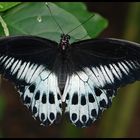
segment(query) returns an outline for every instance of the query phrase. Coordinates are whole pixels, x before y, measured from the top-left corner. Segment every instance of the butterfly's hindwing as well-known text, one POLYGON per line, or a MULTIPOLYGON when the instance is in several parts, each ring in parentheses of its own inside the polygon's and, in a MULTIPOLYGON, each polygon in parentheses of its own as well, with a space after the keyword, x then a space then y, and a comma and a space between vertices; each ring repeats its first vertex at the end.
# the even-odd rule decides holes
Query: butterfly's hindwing
POLYGON ((58 122, 62 113, 61 108, 61 97, 60 92, 58 86, 57 79, 55 75, 49 71, 45 70, 43 71, 42 71, 30 86, 26 86, 25 89, 25 91, 23 92, 19 90, 20 93, 24 104, 30 109, 34 117, 38 119, 44 126, 50 125, 55 122, 58 122))
POLYGON ((87 75, 83 72, 78 72, 80 73, 74 74, 72 75, 70 79, 69 77, 67 82, 66 87, 64 91, 63 100, 66 101, 66 108, 65 112, 67 115, 70 121, 78 127, 86 127, 90 125, 98 118, 99 118, 104 109, 109 108, 112 102, 112 98, 115 96, 116 90, 114 89, 102 89, 96 86, 87 75))
POLYGON ((69 52, 70 60, 73 70, 73 72, 67 79, 63 97, 62 98, 67 104, 65 112, 68 114, 70 121, 78 127, 85 127, 92 124, 96 119, 100 117, 103 111, 107 108, 111 106, 112 99, 116 94, 119 87, 135 81, 140 79, 140 49, 139 44, 135 43, 128 42, 123 40, 109 39, 99 39, 95 40, 88 40, 75 43, 72 44, 69 52))
POLYGON ((57 43, 41 38, 37 37, 25 36, 21 36, 17 37, 13 37, 3 38, 0 41, 0 70, 3 76, 8 79, 11 80, 15 84, 18 91, 19 92, 23 102, 31 111, 34 117, 40 121, 43 125, 50 125, 53 123, 57 122, 60 117, 62 113, 61 108, 61 97, 56 76, 52 71, 55 64, 55 60, 57 56, 57 43), (30 50, 25 50, 28 49, 30 50))

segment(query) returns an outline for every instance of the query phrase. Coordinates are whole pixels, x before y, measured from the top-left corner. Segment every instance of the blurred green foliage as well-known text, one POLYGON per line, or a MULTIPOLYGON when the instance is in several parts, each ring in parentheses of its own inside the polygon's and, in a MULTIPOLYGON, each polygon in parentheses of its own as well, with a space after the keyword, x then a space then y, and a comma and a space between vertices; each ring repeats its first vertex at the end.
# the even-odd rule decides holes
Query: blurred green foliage
POLYGON ((3 12, 11 8, 12 8, 17 5, 21 3, 19 2, 0 2, 0 12, 3 12))

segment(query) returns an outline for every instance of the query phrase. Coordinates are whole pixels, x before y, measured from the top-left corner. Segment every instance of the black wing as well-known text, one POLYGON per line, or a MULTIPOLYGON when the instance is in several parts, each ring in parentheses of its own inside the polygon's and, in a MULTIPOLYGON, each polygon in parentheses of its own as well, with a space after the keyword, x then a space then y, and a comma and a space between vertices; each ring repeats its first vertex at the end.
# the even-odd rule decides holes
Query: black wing
POLYGON ((72 123, 79 127, 84 127, 89 125, 97 119, 100 115, 102 111, 111 105, 112 99, 116 93, 117 88, 140 79, 140 44, 129 42, 124 40, 114 39, 99 39, 95 40, 88 40, 74 43, 70 46, 69 55, 68 57, 71 63, 73 70, 73 74, 67 78, 67 81, 62 99, 67 103, 66 111, 69 115, 69 117, 72 123))
POLYGON ((13 81, 15 84, 19 92, 24 104, 32 111, 34 117, 39 119, 44 125, 49 125, 56 121, 58 116, 62 113, 61 110, 60 106, 61 102, 60 97, 60 92, 58 87, 57 78, 53 71, 58 52, 58 43, 43 38, 31 36, 16 36, 14 37, 5 37, 0 39, 0 71, 2 75, 8 79, 13 81))

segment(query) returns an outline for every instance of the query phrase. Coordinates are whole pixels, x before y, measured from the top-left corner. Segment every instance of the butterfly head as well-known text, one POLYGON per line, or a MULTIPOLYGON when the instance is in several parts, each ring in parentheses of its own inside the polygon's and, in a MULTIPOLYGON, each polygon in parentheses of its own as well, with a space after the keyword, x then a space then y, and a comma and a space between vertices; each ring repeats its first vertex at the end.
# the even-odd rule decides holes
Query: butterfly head
POLYGON ((62 34, 61 37, 60 44, 60 48, 61 46, 62 50, 66 50, 69 45, 70 36, 66 34, 62 34))

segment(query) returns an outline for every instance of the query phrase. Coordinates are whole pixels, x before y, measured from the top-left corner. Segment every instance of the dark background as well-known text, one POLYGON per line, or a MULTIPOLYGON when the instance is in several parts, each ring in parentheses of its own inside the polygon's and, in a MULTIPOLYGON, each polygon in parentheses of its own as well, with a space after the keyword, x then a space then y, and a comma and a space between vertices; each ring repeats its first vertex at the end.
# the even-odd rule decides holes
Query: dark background
POLYGON ((120 38, 120 35, 121 37, 124 31, 125 26, 125 22, 126 20, 129 8, 129 6, 133 3, 131 2, 96 2, 90 3, 92 2, 87 2, 86 4, 89 10, 89 11, 93 11, 98 13, 102 15, 103 17, 107 18, 109 22, 109 26, 108 27, 101 35, 101 37, 109 37, 120 38))

